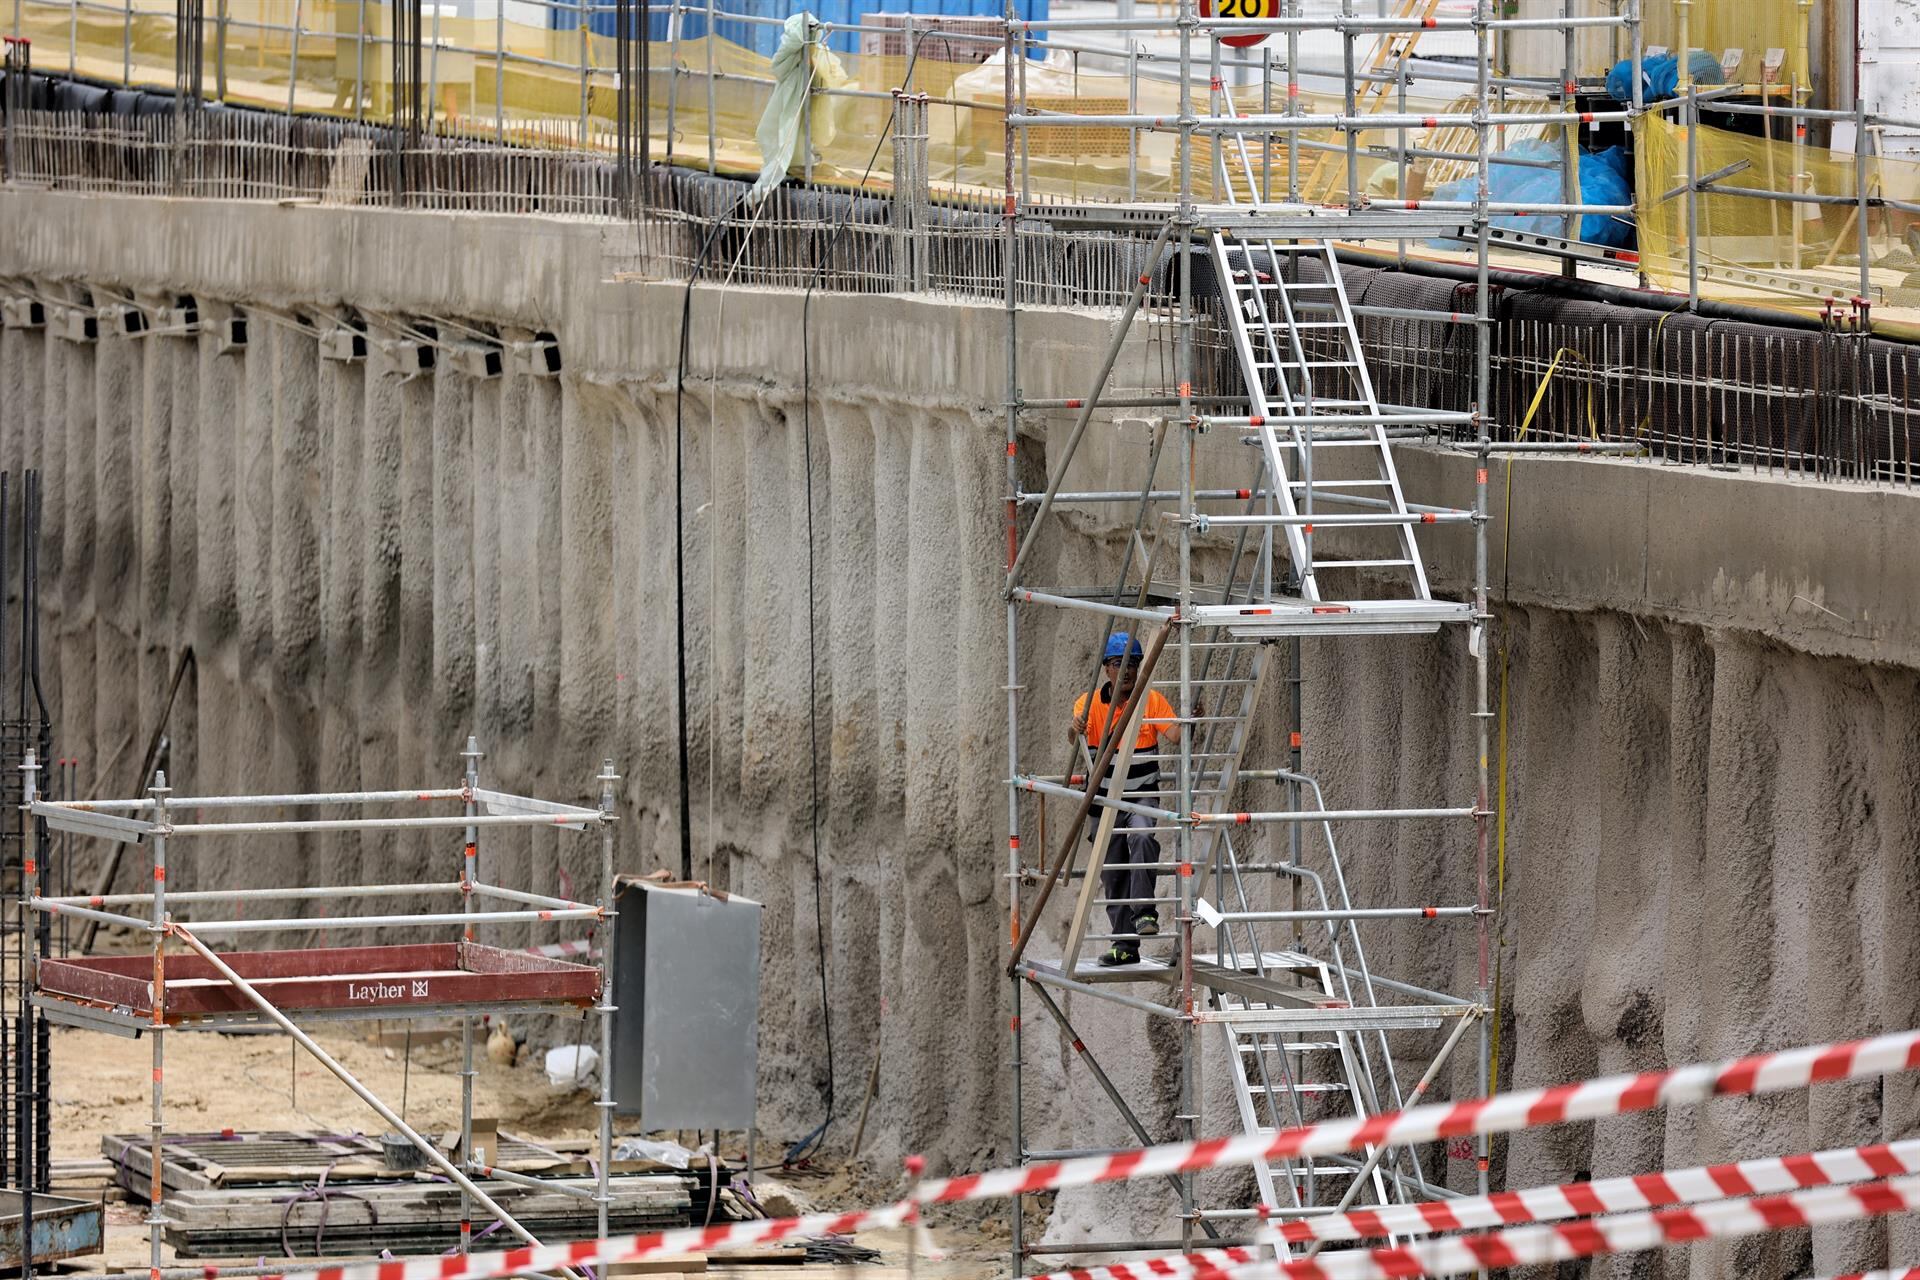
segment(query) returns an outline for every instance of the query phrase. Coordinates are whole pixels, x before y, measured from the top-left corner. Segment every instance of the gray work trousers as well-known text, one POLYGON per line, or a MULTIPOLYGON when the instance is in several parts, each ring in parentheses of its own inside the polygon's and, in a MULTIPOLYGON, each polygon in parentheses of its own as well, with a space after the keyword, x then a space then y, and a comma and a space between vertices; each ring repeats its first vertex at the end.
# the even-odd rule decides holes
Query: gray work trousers
MULTIPOLYGON (((1150 830, 1140 830, 1155 826, 1153 819, 1143 814, 1119 811, 1101 874, 1102 894, 1109 899, 1146 899, 1154 896, 1160 872, 1156 869, 1140 869, 1135 865, 1159 863, 1161 853, 1157 836, 1150 830)), ((1110 902, 1107 908, 1111 933, 1133 933, 1136 917, 1145 914, 1159 915, 1158 905, 1149 901, 1110 902)), ((1138 948, 1137 940, 1121 939, 1115 943, 1123 949, 1138 948)))

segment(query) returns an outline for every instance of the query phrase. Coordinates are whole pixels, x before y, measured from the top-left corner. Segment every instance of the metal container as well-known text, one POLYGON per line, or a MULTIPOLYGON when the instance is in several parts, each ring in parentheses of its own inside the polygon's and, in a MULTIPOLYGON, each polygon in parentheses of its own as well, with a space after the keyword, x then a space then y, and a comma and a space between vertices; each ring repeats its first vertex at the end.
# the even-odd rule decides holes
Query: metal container
POLYGON ((617 1114, 638 1115, 641 1129, 753 1129, 756 1103, 761 904, 687 888, 660 887, 643 881, 623 881, 617 889, 613 1088, 617 1114))
MULTIPOLYGON (((104 1205, 99 1203, 35 1193, 32 1199, 33 1217, 30 1234, 33 1264, 37 1264, 102 1252, 104 1232, 104 1205)), ((11 1190, 0 1190, 0 1269, 15 1270, 22 1266, 23 1240, 29 1236, 24 1224, 22 1193, 11 1190)))
POLYGON ((425 1168, 427 1161, 425 1153, 407 1137, 397 1133, 386 1133, 379 1139, 382 1149, 384 1166, 388 1171, 402 1172, 425 1168))

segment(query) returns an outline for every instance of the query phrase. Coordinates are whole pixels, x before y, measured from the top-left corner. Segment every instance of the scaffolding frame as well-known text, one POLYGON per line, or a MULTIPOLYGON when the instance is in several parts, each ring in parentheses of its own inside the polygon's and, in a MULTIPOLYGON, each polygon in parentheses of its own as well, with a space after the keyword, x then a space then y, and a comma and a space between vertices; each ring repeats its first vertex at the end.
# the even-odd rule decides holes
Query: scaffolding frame
MULTIPOLYGON (((46 800, 35 787, 40 764, 30 753, 22 767, 26 811, 46 830, 148 847, 153 891, 89 896, 43 894, 30 859, 21 885, 24 906, 48 920, 68 916, 145 932, 151 949, 150 1012, 91 995, 73 980, 87 978, 86 959, 35 966, 33 1005, 52 1022, 152 1040, 150 1207, 146 1221, 152 1274, 161 1275, 165 1204, 164 1074, 166 1035, 171 1031, 263 1021, 285 1032, 461 1190, 460 1254, 471 1251, 475 1205, 526 1244, 540 1243, 477 1183, 482 1178, 549 1187, 594 1202, 599 1236, 606 1238, 611 1199, 614 909, 614 766, 608 758, 597 775, 599 808, 588 808, 483 788, 477 738, 467 738, 460 786, 401 790, 175 797, 162 770, 143 798, 46 800), (435 975, 381 974, 394 990, 355 1000, 349 971, 345 999, 292 1010, 273 997, 276 975, 246 977, 238 969, 247 959, 285 953, 216 953, 202 938, 306 927, 384 929, 460 927, 459 962, 472 954, 478 925, 593 920, 599 945, 594 965, 540 961, 548 972, 592 976, 568 989, 591 988, 590 1007, 598 1017, 601 1058, 595 1188, 509 1174, 476 1161, 472 1145, 476 1018, 481 1008, 580 1007, 582 999, 484 994, 436 1004, 430 996, 435 975), (461 878, 451 882, 180 891, 167 891, 168 845, 176 840, 219 836, 421 830, 462 832, 461 878), (300 1023, 341 1018, 364 1020, 376 1012, 384 1020, 456 1015, 461 1025, 461 1119, 459 1148, 450 1159, 305 1032, 300 1023), (480 879, 481 829, 537 826, 600 834, 599 900, 590 903, 509 889, 480 879), (273 903, 307 899, 456 897, 459 907, 447 911, 397 909, 355 916, 296 915, 254 919, 176 921, 169 907, 202 903, 273 903), (167 949, 174 940, 252 1008, 252 1012, 168 1014, 167 949), (174 821, 179 810, 294 809, 454 803, 460 812, 425 816, 284 817, 242 821, 174 821)), ((322 958, 365 950, 322 948, 308 954, 322 958)), ((517 973, 489 973, 491 981, 505 986, 517 973)), ((417 952, 428 947, 371 948, 382 953, 417 952)), ((326 982, 343 975, 315 973, 326 982)))
MULTIPOLYGON (((1508 209, 1489 197, 1494 134, 1508 124, 1562 124, 1566 141, 1562 203, 1528 210, 1565 216, 1568 242, 1584 214, 1620 210, 1581 205, 1573 165, 1576 128, 1641 113, 1639 0, 1608 18, 1496 19, 1492 0, 1478 0, 1471 20, 1440 19, 1412 4, 1364 17, 1346 0, 1333 22, 1303 16, 1296 0, 1254 18, 1203 15, 1196 0, 1179 0, 1175 17, 1006 21, 1003 257, 1006 485, 1005 603, 1011 1120, 1018 1162, 1086 1153, 1030 1149, 1023 1106, 1024 994, 1030 989, 1139 1144, 1155 1140, 1054 997, 1063 991, 1178 1026, 1177 1138, 1202 1136, 1199 1029, 1224 1023, 1243 1127, 1280 1126, 1282 1097, 1298 1122, 1312 1103, 1286 1066, 1290 1034, 1331 1035, 1356 1113, 1403 1106, 1423 1095, 1472 1029, 1476 1031, 1478 1093, 1489 1094, 1492 992, 1488 476, 1499 445, 1491 418, 1490 220, 1508 209), (1427 808, 1329 807, 1319 781, 1303 771, 1300 641, 1306 637, 1430 631, 1467 628, 1477 759, 1473 803, 1427 808), (1476 271, 1471 317, 1476 349, 1473 403, 1466 415, 1376 402, 1332 240, 1413 240, 1438 234, 1471 240, 1476 271), (1085 391, 1071 399, 1025 397, 1017 268, 1023 227, 1096 228, 1137 238, 1139 275, 1085 391), (1090 612, 1105 628, 1155 626, 1128 703, 1112 692, 1101 752, 1049 774, 1024 760, 1019 659, 1023 610, 1090 612), (1157 30, 1177 33, 1177 117, 1031 111, 1024 76, 1034 34, 1157 30), (1350 900, 1333 835, 1336 824, 1417 820, 1472 824, 1475 896, 1467 905, 1355 904, 1350 900), (1029 178, 1032 129, 1043 126, 1176 132, 1177 202, 1092 204, 1036 200, 1029 178), (1074 494, 1062 488, 1162 266, 1171 276, 1157 305, 1172 353, 1170 386, 1112 389, 1113 401, 1159 411, 1137 486, 1074 494), (1177 952, 1169 963, 1082 970, 1078 957, 1086 939, 1140 937, 1089 932, 1089 906, 1119 816, 1171 841, 1148 897, 1105 900, 1173 905, 1177 952), (1397 918, 1472 921, 1477 991, 1468 1001, 1373 975, 1360 940, 1361 922, 1397 918), (1413 132, 1442 123, 1472 131, 1473 201, 1368 200, 1356 180, 1363 131, 1387 133, 1405 194, 1413 132), (1090 589, 1029 581, 1031 554, 1058 509, 1120 511, 1114 585, 1090 589), (1405 70, 1414 37, 1439 25, 1475 33, 1471 110, 1435 117, 1405 112, 1405 70), (1443 423, 1471 428, 1476 466, 1471 504, 1406 503, 1391 459, 1392 442, 1411 436, 1439 440, 1443 423), (1404 551, 1390 559, 1330 561, 1360 573, 1411 574, 1402 600, 1327 599, 1318 588, 1314 527, 1390 529, 1404 551), (1556 110, 1521 115, 1506 110, 1493 45, 1506 31, 1547 26, 1566 34, 1556 110), (1576 30, 1605 24, 1629 37, 1635 99, 1623 112, 1581 112, 1573 62, 1576 30), (1245 395, 1195 396, 1200 322, 1194 256, 1206 254, 1246 383, 1245 395), (1471 599, 1453 608, 1430 598, 1414 532, 1441 522, 1473 527, 1471 599), (1267 647, 1288 640, 1289 745, 1281 768, 1246 758, 1246 723, 1260 701, 1267 647), (1157 792, 1125 791, 1146 699, 1167 649, 1178 675, 1164 679, 1181 733, 1175 753, 1159 750, 1157 792), (1224 78, 1223 37, 1286 34, 1285 110, 1275 111, 1274 59, 1263 56, 1259 111, 1241 110, 1224 78), (1316 114, 1301 109, 1298 35, 1331 27, 1342 39, 1342 109, 1316 114), (1234 432, 1262 446, 1252 487, 1211 491, 1196 487, 1197 445, 1206 431, 1234 432), (1076 411, 1041 495, 1023 489, 1019 446, 1029 412, 1076 411), (1081 879, 1059 964, 1025 958, 1056 883, 1081 879), (1411 1091, 1403 1091, 1387 1036, 1394 1027, 1434 1028, 1452 1025, 1411 1091), (1377 448, 1381 481, 1315 480, 1315 457, 1377 448), (1286 861, 1242 864, 1231 839, 1241 827, 1279 827, 1287 833, 1286 861), (1034 867, 1022 855, 1023 834, 1045 828, 1046 798, 1077 800, 1075 817, 1034 867), (1291 882, 1293 910, 1252 910, 1243 877, 1256 869, 1291 882), (1223 581, 1205 581, 1195 565, 1201 538, 1214 527, 1234 538, 1223 581), (1284 807, 1235 812, 1232 793, 1255 780, 1282 787, 1284 807), (1344 208, 1302 199, 1345 154, 1344 208), (1196 139, 1208 138, 1216 205, 1195 200, 1196 139), (1304 864, 1302 834, 1312 826, 1324 842, 1335 889, 1304 864), (1399 111, 1359 112, 1383 72, 1400 83, 1399 111), (1329 401, 1314 379, 1319 367, 1333 366, 1363 393, 1329 401), (1286 974, 1342 999, 1287 1003, 1286 974), (1207 685, 1240 692, 1239 707, 1195 710, 1207 685), (1170 1005, 1120 989, 1144 980, 1172 992, 1170 1005), (1292 949, 1268 949, 1257 929, 1291 928, 1292 949), (1331 359, 1306 329, 1352 337, 1331 359), (1300 263, 1319 253, 1323 284, 1305 284, 1300 263), (1325 931, 1326 955, 1306 955, 1307 930, 1325 931), (1096 821, 1090 852, 1076 873, 1080 832, 1096 821), (1298 158, 1310 131, 1338 139, 1298 158), (1386 484, 1384 500, 1341 485, 1386 484), (1327 292, 1314 311, 1293 289, 1327 292), (1284 176, 1271 160, 1276 140, 1286 142, 1284 176), (1159 479, 1163 459, 1176 468, 1177 490, 1159 479), (1363 37, 1378 44, 1370 63, 1356 46, 1363 37), (1234 665, 1251 640, 1246 676, 1234 665)), ((1027 1244, 1019 1201, 1011 1215, 1015 1274, 1041 1253, 1189 1250, 1224 1224, 1254 1222, 1256 1241, 1288 1257, 1271 1220, 1326 1212, 1314 1190, 1327 1174, 1345 1171, 1344 1211, 1367 1188, 1380 1200, 1441 1197, 1412 1150, 1371 1149, 1362 1160, 1257 1166, 1258 1206, 1202 1207, 1191 1172, 1168 1178, 1179 1200, 1179 1239, 1027 1244)), ((1477 1189, 1488 1190, 1491 1144, 1482 1136, 1473 1147, 1477 1189)))

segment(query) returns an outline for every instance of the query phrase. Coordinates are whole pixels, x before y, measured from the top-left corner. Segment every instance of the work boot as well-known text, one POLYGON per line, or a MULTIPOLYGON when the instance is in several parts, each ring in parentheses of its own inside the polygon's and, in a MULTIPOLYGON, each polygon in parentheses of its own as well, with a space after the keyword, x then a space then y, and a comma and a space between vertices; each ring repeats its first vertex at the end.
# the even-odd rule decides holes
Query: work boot
POLYGON ((1146 913, 1138 916, 1135 921, 1135 932, 1142 937, 1151 937, 1158 935, 1158 926, 1157 917, 1151 913, 1146 913))
POLYGON ((1118 944, 1114 944, 1105 952, 1100 955, 1097 962, 1101 967, 1116 967, 1138 963, 1139 958, 1137 950, 1125 948, 1118 944))

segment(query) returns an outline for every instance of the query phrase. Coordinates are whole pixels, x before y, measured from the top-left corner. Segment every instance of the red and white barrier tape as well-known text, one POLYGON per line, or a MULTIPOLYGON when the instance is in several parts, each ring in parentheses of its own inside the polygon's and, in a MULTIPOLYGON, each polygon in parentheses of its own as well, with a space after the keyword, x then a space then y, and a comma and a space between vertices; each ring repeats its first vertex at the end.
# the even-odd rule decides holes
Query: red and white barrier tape
POLYGON ((1920 1280, 1920 1267, 1914 1268, 1894 1269, 1825 1277, 1820 1280, 1920 1280))
POLYGON ((1733 1196, 1765 1195, 1820 1186, 1854 1183, 1920 1173, 1920 1138, 1893 1143, 1558 1185, 1490 1195, 1402 1204, 1278 1222, 1274 1227, 1287 1242, 1340 1241, 1484 1229, 1717 1200, 1733 1196))
MULTIPOLYGON (((490 1280, 513 1273, 595 1265, 671 1253, 698 1252, 899 1225, 917 1219, 917 1204, 981 1199, 1251 1163, 1255 1160, 1335 1154, 1371 1145, 1390 1146, 1575 1121, 1727 1096, 1767 1093, 1821 1082, 1860 1079, 1920 1067, 1920 1030, 1843 1044, 1818 1046, 1669 1071, 1609 1078, 1256 1135, 1206 1140, 919 1182, 912 1199, 871 1210, 747 1222, 446 1258, 423 1258, 328 1268, 304 1274, 302 1280, 490 1280)), ((1442 1239, 1399 1247, 1349 1251, 1283 1264, 1281 1275, 1324 1280, 1434 1275, 1653 1247, 1660 1244, 1898 1212, 1920 1205, 1920 1176, 1851 1187, 1819 1187, 1787 1196, 1714 1202, 1693 1210, 1671 1209, 1442 1239)), ((1252 1265, 1271 1278, 1271 1264, 1241 1264, 1195 1259, 1159 1259, 1101 1269, 1102 1280, 1133 1280, 1205 1273, 1205 1280, 1238 1280, 1252 1265)), ((223 1273, 211 1266, 202 1273, 211 1280, 223 1273)))
POLYGON ((589 939, 580 939, 563 942, 542 944, 522 948, 525 953, 550 958, 561 958, 569 956, 593 954, 593 941, 589 939))
POLYGON ((1713 1097, 1767 1093, 1829 1081, 1852 1080, 1920 1068, 1920 1031, 1908 1031, 1850 1043, 1803 1048, 1668 1071, 1619 1076, 1456 1103, 1427 1105, 1400 1112, 1338 1120, 1264 1134, 1202 1140, 923 1181, 913 1195, 921 1204, 975 1200, 1249 1164, 1255 1161, 1338 1154, 1376 1145, 1395 1146, 1470 1135, 1498 1133, 1696 1102, 1713 1097))
POLYGON ((1239 1267, 1264 1263, 1264 1268, 1271 1276, 1272 1260, 1264 1247, 1232 1246, 1197 1250, 1191 1254, 1162 1256, 1059 1271, 1036 1277, 1031 1280, 1186 1280, 1231 1280, 1239 1267))
MULTIPOLYGON (((397 1260, 320 1268, 285 1280, 489 1280, 519 1272, 544 1272, 562 1268, 594 1267, 666 1254, 698 1253, 897 1226, 917 1219, 917 1207, 907 1200, 870 1210, 743 1222, 550 1245, 520 1247, 513 1250, 397 1260)), ((216 1280, 223 1272, 212 1265, 202 1271, 207 1280, 216 1280)), ((278 1277, 260 1277, 255 1280, 282 1280, 278 1277)))
POLYGON ((1443 1237, 1404 1245, 1326 1252, 1311 1259, 1267 1260, 1222 1267, 1211 1254, 1157 1258, 1057 1274, 1047 1280, 1309 1280, 1403 1280, 1410 1277, 1444 1277, 1480 1271, 1575 1260, 1600 1254, 1636 1252, 1677 1244, 1869 1218, 1920 1208, 1920 1175, 1860 1185, 1820 1187, 1773 1196, 1723 1200, 1690 1207, 1633 1212, 1609 1217, 1517 1227, 1474 1235, 1443 1237))

